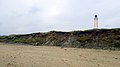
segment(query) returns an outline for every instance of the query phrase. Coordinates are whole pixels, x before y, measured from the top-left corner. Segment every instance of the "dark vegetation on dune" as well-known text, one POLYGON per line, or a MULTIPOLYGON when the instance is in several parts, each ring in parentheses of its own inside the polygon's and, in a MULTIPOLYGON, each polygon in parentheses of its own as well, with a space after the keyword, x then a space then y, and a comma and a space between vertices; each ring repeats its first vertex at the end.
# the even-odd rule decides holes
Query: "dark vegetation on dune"
POLYGON ((56 31, 52 31, 45 33, 36 33, 28 34, 14 35, 4 36, 0 36, 0 42, 9 43, 20 43, 32 45, 37 46, 54 46, 67 47, 82 48, 88 48, 103 49, 109 49, 113 50, 120 49, 120 28, 115 28, 117 29, 97 29, 82 31, 65 32, 56 31))

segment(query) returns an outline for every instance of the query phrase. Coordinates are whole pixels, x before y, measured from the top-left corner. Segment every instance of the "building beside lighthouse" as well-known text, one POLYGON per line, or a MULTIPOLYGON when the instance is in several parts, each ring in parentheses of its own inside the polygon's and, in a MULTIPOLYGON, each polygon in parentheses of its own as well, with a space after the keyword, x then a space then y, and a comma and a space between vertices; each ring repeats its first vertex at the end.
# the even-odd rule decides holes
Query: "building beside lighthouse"
POLYGON ((98 29, 98 19, 97 15, 95 15, 94 22, 94 29, 98 29))

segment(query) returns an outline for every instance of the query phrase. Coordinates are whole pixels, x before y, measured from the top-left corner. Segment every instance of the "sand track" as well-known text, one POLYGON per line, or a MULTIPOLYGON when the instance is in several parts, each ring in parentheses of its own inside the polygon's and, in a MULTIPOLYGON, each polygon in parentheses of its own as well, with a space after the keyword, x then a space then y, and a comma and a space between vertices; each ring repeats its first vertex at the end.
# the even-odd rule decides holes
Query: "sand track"
POLYGON ((84 49, 68 48, 53 47, 49 46, 50 47, 44 46, 36 46, 24 45, 20 45, 6 44, 0 43, 0 67, 120 67, 120 51, 114 51, 104 50, 88 49, 84 49))

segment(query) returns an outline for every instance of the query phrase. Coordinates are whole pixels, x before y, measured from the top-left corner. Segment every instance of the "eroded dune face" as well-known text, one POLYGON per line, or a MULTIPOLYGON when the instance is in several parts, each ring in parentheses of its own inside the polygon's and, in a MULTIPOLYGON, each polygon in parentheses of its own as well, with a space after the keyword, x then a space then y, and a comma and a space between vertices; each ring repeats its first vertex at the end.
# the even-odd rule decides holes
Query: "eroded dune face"
POLYGON ((19 45, 7 44, 0 43, 0 67, 119 67, 120 65, 120 51, 115 51, 103 50, 87 49, 68 48, 53 47, 49 46, 50 47, 42 46, 19 45))
POLYGON ((94 29, 82 31, 74 31, 68 32, 56 31, 52 31, 44 33, 40 33, 39 31, 39 33, 25 34, 14 35, 4 36, 0 36, 0 42, 5 43, 19 43, 31 45, 38 46, 57 46, 64 47, 79 48, 85 48, 104 49, 109 50, 107 49, 112 50, 120 50, 120 28, 117 28, 113 29, 94 29))

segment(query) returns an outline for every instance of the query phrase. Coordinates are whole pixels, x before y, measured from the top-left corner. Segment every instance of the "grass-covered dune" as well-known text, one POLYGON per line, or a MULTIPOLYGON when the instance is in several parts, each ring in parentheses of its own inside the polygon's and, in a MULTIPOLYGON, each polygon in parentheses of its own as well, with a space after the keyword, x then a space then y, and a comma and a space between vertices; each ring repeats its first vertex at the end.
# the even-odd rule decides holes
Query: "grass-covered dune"
POLYGON ((53 46, 68 47, 83 48, 88 48, 103 49, 120 49, 120 28, 117 28, 113 29, 96 29, 81 31, 64 32, 58 31, 52 31, 45 33, 36 33, 28 34, 14 35, 4 36, 0 36, 0 42, 9 43, 20 43, 32 45, 39 46, 53 46))

